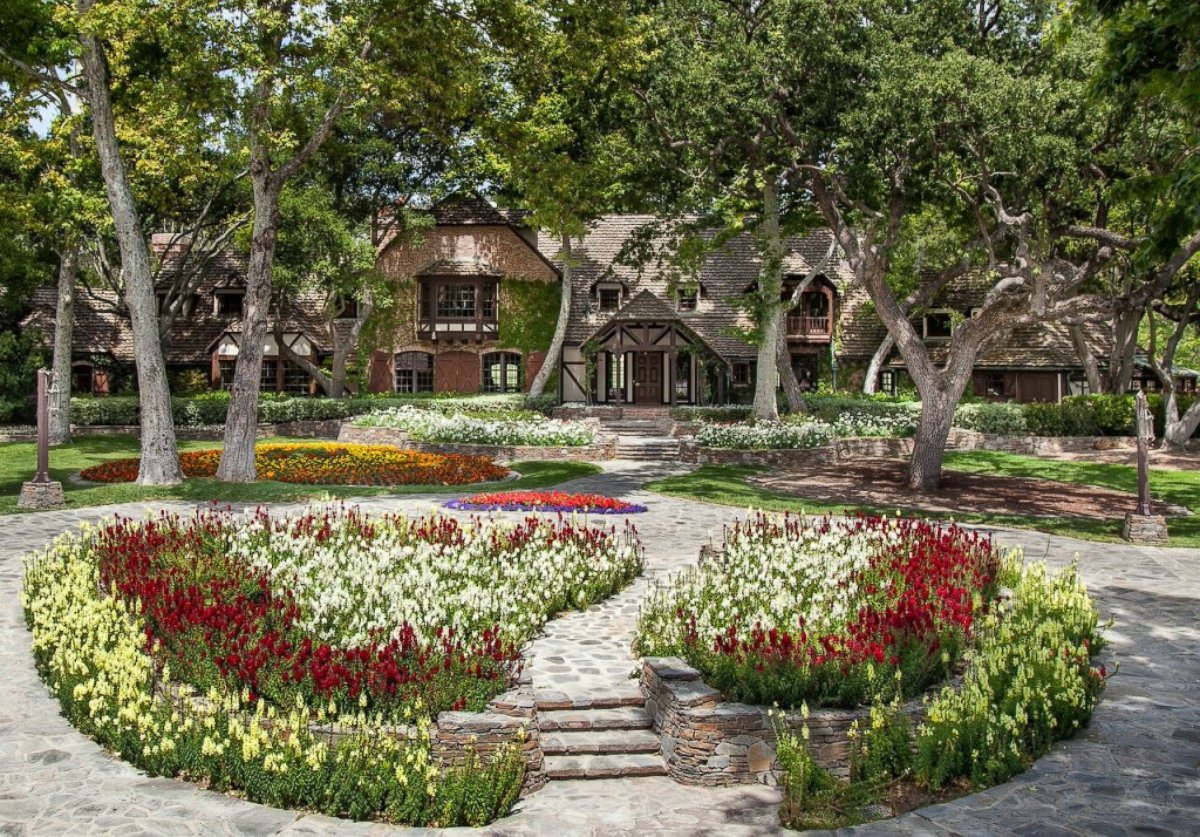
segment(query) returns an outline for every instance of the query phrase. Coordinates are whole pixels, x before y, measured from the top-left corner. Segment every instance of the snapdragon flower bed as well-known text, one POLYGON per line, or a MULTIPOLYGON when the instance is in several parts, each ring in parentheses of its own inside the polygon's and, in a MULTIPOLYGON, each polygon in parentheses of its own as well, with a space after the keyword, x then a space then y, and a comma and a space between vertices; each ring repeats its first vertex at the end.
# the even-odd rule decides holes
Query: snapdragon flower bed
MULTIPOLYGON (((259 479, 292 483, 326 485, 458 485, 499 480, 507 476, 508 470, 486 457, 465 455, 424 453, 390 446, 342 443, 302 443, 298 444, 261 444, 256 447, 256 468, 259 479)), ((110 461, 83 469, 79 475, 84 479, 102 483, 134 482, 137 477, 140 459, 135 457, 110 461)), ((181 452, 180 463, 185 477, 215 477, 221 454, 219 448, 181 452)))
POLYGON ((524 767, 516 746, 450 771, 437 766, 431 756, 429 721, 441 709, 478 709, 510 684, 519 666, 519 649, 551 615, 565 608, 584 608, 622 588, 640 570, 641 550, 633 534, 532 517, 514 525, 483 518, 369 516, 353 509, 318 507, 284 518, 211 511, 184 518, 166 514, 139 523, 122 518, 78 535, 65 535, 27 561, 22 601, 39 670, 74 725, 150 773, 201 779, 218 789, 239 789, 257 801, 361 818, 376 817, 414 824, 482 824, 506 812, 520 788, 524 767), (336 741, 313 728, 335 720, 345 733, 336 741))
POLYGON ((645 512, 647 507, 602 495, 572 493, 556 491, 511 491, 478 494, 449 501, 445 507, 458 510, 483 511, 503 510, 508 511, 581 512, 595 514, 629 514, 645 512))
POLYGON ((844 520, 758 514, 727 528, 717 559, 685 571, 668 586, 652 590, 643 603, 637 643, 642 654, 681 656, 703 673, 708 682, 734 700, 757 704, 855 706, 878 696, 881 683, 896 685, 907 697, 952 674, 972 637, 976 621, 988 612, 996 597, 999 554, 988 538, 961 528, 898 518, 858 517, 844 520))
POLYGON ((435 411, 406 406, 401 406, 364 415, 354 420, 354 426, 388 428, 403 430, 416 440, 430 442, 517 446, 577 447, 591 444, 594 440, 594 432, 590 426, 577 422, 548 419, 536 413, 517 419, 483 418, 465 414, 448 415, 435 411))

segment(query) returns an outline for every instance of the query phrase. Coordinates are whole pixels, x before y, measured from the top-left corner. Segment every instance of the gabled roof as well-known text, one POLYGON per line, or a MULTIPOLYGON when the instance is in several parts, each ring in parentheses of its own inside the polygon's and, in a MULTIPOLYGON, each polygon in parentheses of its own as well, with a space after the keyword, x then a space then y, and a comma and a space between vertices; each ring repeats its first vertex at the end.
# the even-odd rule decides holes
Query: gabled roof
POLYGON ((643 289, 588 336, 583 342, 587 342, 598 337, 616 324, 637 322, 658 323, 670 323, 686 335, 699 343, 719 358, 724 359, 720 352, 700 334, 693 329, 673 310, 649 289, 643 289))
POLYGON ((446 197, 433 206, 431 213, 436 223, 440 225, 511 225, 517 217, 523 220, 524 213, 511 213, 498 209, 477 193, 459 192, 446 197))

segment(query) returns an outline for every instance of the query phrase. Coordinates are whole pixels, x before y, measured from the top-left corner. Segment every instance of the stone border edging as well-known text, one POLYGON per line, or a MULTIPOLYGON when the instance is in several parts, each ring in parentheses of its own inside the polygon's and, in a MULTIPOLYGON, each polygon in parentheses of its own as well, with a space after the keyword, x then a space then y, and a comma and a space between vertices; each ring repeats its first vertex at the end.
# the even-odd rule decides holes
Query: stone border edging
MULTIPOLYGON (((670 777, 682 784, 713 786, 760 783, 775 787, 778 783, 774 730, 768 707, 722 701, 720 692, 703 682, 701 673, 679 657, 649 657, 644 659, 640 684, 655 731, 661 738, 661 750, 670 777)), ((808 748, 819 765, 844 779, 849 773, 849 732, 853 723, 869 719, 870 707, 854 709, 813 708, 805 722, 799 710, 783 711, 783 722, 793 729, 806 722, 809 730, 808 748)), ((925 706, 920 696, 905 703, 899 710, 915 722, 924 716, 925 706)))

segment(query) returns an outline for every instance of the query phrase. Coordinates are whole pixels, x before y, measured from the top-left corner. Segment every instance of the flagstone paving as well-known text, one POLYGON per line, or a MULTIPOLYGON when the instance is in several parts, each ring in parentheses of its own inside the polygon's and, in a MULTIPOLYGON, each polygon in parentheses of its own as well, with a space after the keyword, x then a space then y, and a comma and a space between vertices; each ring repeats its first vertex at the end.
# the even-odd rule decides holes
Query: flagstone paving
MULTIPOLYGON (((1003 530, 996 535, 1003 544, 1024 547, 1027 556, 1062 566, 1078 553, 1083 574, 1106 616, 1112 616, 1111 656, 1121 664, 1090 727, 1011 782, 956 801, 857 829, 856 834, 1200 834, 1200 551, 1083 542, 1026 531, 1003 530)), ((22 556, 64 531, 117 512, 135 517, 160 508, 188 510, 186 503, 143 503, 114 507, 0 517, 0 834, 386 834, 404 830, 271 809, 167 779, 151 779, 112 757, 68 725, 34 672, 18 599, 22 556)), ((536 692, 579 700, 633 689, 636 664, 631 649, 640 598, 648 585, 695 561, 701 544, 720 540, 722 526, 740 515, 739 510, 652 495, 639 489, 646 481, 680 466, 616 461, 602 474, 577 480, 564 488, 601 492, 646 504, 651 511, 631 517, 646 545, 646 572, 627 590, 603 604, 553 621, 527 653, 536 692)), ((777 832, 777 792, 764 787, 709 789, 682 786, 663 776, 587 781, 555 781, 519 804, 514 814, 481 832, 498 835, 636 834, 764 834, 777 832)), ((425 512, 442 500, 432 497, 362 499, 363 507, 425 512)), ((605 517, 593 521, 622 527, 620 519, 605 517)))

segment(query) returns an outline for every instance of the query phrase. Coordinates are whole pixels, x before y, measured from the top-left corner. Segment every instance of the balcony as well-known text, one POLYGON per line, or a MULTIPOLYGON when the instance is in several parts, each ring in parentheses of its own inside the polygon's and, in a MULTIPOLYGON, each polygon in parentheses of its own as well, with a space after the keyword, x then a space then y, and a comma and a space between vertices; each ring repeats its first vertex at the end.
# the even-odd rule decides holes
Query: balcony
POLYGON ((832 319, 829 315, 815 316, 800 314, 789 314, 787 318, 787 336, 788 340, 819 342, 829 342, 832 337, 832 319))

